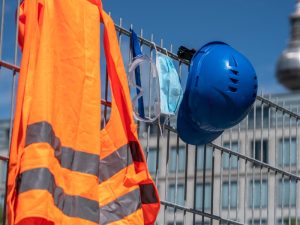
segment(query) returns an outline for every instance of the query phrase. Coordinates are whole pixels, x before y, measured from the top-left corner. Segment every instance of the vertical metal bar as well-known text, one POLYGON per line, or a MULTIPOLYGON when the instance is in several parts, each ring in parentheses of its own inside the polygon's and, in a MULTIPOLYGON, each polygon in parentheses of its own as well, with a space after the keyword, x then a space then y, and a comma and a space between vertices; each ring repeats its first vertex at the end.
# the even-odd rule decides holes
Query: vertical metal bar
POLYGON ((231 161, 232 157, 231 159, 232 155, 230 154, 229 154, 229 164, 228 179, 228 210, 227 214, 228 212, 227 218, 230 219, 231 202, 231 161))
MULTIPOLYGON (((197 195, 196 197, 197 185, 197 166, 198 150, 198 146, 195 146, 195 154, 194 169, 194 194, 193 198, 194 196, 193 203, 193 208, 196 209, 196 201, 197 195)), ((193 224, 195 224, 196 218, 196 214, 193 213, 193 224)))
MULTIPOLYGON (((147 123, 147 148, 146 152, 147 150, 147 156, 149 152, 149 146, 151 131, 151 124, 149 123, 147 123)), ((152 81, 150 75, 148 80, 149 92, 148 102, 149 106, 149 111, 148 113, 150 119, 151 114, 150 110, 151 94, 151 85, 152 81)), ((153 59, 153 48, 150 48, 150 57, 152 61, 153 59)), ((153 42, 154 36, 153 38, 153 33, 151 36, 151 42, 153 42)), ((151 66, 149 66, 149 70, 151 70, 151 66)))
MULTIPOLYGON (((143 30, 141 27, 140 32, 140 37, 143 38, 143 30)), ((140 46, 142 53, 143 51, 143 44, 144 43, 140 42, 140 46)))
MULTIPOLYGON (((247 193, 248 189, 247 191, 248 186, 247 177, 247 165, 248 167, 247 162, 248 162, 246 159, 245 164, 245 179, 244 186, 245 184, 244 193, 244 223, 246 223, 247 219, 247 193)), ((246 120, 245 137, 245 155, 249 155, 248 152, 248 137, 249 121, 249 116, 248 114, 246 118, 245 122, 246 120)))
POLYGON ((282 139, 281 146, 281 155, 282 163, 281 167, 284 171, 284 165, 285 167, 284 162, 284 145, 285 141, 284 132, 284 125, 285 121, 284 119, 285 115, 283 111, 282 113, 282 134, 281 141, 282 139))
POLYGON ((262 200, 263 196, 262 187, 263 182, 262 181, 262 167, 260 167, 260 208, 259 217, 259 221, 260 225, 262 225, 262 200))
POLYGON ((1 21, 0 36, 0 61, 2 58, 2 54, 3 40, 4 26, 5 10, 5 0, 2 0, 2 4, 1 13, 2 11, 1 17, 1 21))
POLYGON ((275 171, 274 178, 274 183, 275 191, 274 191, 275 193, 274 198, 275 196, 274 203, 274 215, 273 213, 274 217, 274 223, 276 223, 277 219, 276 212, 277 214, 277 208, 278 200, 279 198, 277 197, 276 199, 277 191, 278 193, 277 186, 278 184, 279 186, 279 182, 277 182, 277 171, 275 171))
MULTIPOLYGON (((167 200, 168 188, 169 190, 168 183, 168 179, 169 163, 170 147, 170 131, 168 128, 167 135, 167 147, 166 162, 166 166, 165 183, 165 197, 167 200)), ((166 214, 167 206, 165 206, 164 209, 164 224, 167 224, 166 218, 166 214)))
MULTIPOLYGON (((253 158, 256 158, 256 138, 255 134, 256 128, 256 102, 254 103, 253 122, 253 145, 252 149, 253 153, 253 158)), ((254 186, 255 188, 254 176, 255 164, 253 164, 252 169, 252 225, 254 225, 254 186)))
POLYGON ((255 184, 254 177, 255 163, 252 167, 252 225, 254 225, 254 192, 255 184))
POLYGON ((219 213, 222 218, 222 213, 223 197, 223 154, 224 154, 223 150, 221 150, 220 161, 220 198, 219 213))
MULTIPOLYGON (((215 166, 215 148, 213 148, 212 151, 212 178, 211 193, 211 212, 210 210, 211 215, 213 215, 214 207, 214 197, 213 199, 214 193, 214 184, 215 168, 214 170, 215 166)), ((213 224, 213 220, 211 217, 210 223, 211 225, 213 224)))
POLYGON ((157 186, 158 182, 158 178, 159 162, 159 157, 160 141, 160 128, 158 124, 157 126, 157 142, 156 157, 156 162, 155 177, 155 183, 157 186))
MULTIPOLYGON (((240 165, 240 159, 241 158, 237 157, 237 186, 236 207, 236 221, 239 221, 238 216, 239 218, 239 193, 240 189, 239 191, 240 174, 239 163, 240 165)), ((240 147, 241 149, 240 140, 240 134, 241 130, 240 123, 238 125, 238 141, 237 145, 238 143, 237 149, 238 147, 238 152, 242 153, 241 152, 240 147)))
MULTIPOLYGON (((185 147, 186 152, 184 153, 186 153, 185 164, 185 168, 184 183, 184 203, 186 207, 187 205, 187 187, 188 171, 188 151, 189 153, 188 148, 188 144, 186 144, 186 149, 185 147)), ((186 225, 186 210, 184 210, 184 220, 183 218, 184 225, 186 225)))
MULTIPOLYGON (((151 116, 151 112, 150 108, 151 108, 150 106, 152 98, 152 80, 150 75, 149 78, 148 82, 149 90, 149 95, 148 100, 149 108, 149 112, 148 113, 150 119, 151 116)), ((152 48, 150 48, 150 57, 152 61, 154 57, 153 54, 153 48, 155 48, 155 46, 152 46, 152 48)), ((154 36, 155 35, 151 34, 151 43, 154 43, 154 36)), ((152 67, 151 69, 151 65, 149 65, 149 69, 151 72, 152 67)), ((155 58, 156 56, 156 51, 155 53, 155 58)), ((158 122, 160 122, 159 120, 158 122)))
MULTIPOLYGON (((279 165, 277 157, 278 151, 278 140, 277 136, 278 124, 278 109, 276 106, 275 113, 275 165, 279 165)), ((277 218, 277 204, 278 200, 277 191, 277 185, 279 185, 279 181, 278 184, 276 179, 277 171, 275 171, 274 178, 274 187, 275 191, 274 202, 275 200, 274 207, 274 222, 276 222, 277 218)), ((276 104, 278 104, 278 98, 276 98, 276 104)))
MULTIPOLYGON (((268 162, 268 159, 264 160, 264 156, 263 141, 263 131, 264 125, 263 127, 264 117, 264 106, 262 100, 261 102, 261 129, 260 146, 260 157, 262 162, 268 162)), ((260 168, 260 212, 259 221, 260 225, 262 225, 262 193, 263 195, 262 190, 262 165, 260 168)), ((263 98, 263 94, 261 91, 261 95, 263 98)), ((265 156, 268 157, 268 156, 269 155, 265 156)), ((267 149, 266 150, 267 152, 267 149)))
MULTIPOLYGON (((285 140, 284 135, 284 129, 285 117, 284 119, 285 115, 283 111, 282 114, 282 134, 281 141, 282 139, 281 148, 281 153, 282 163, 281 167, 284 171, 284 144, 285 140)), ((281 198, 281 213, 282 225, 284 224, 283 213, 284 215, 283 209, 284 211, 284 202, 283 204, 284 196, 284 188, 285 184, 284 177, 282 174, 282 181, 281 198)), ((284 106, 284 101, 283 103, 283 108, 284 106)))
MULTIPOLYGON (((269 142, 270 140, 270 135, 271 119, 271 108, 272 107, 268 106, 268 135, 267 133, 268 137, 269 142)), ((270 218, 269 219, 270 214, 269 199, 268 197, 267 217, 267 220, 269 224, 270 218)), ((270 171, 268 168, 267 175, 268 185, 269 187, 270 177, 270 171)), ((271 99, 271 95, 269 95, 269 102, 271 99)), ((275 156, 276 154, 276 147, 275 149, 275 156)), ((274 165, 276 166, 276 160, 274 165)), ((276 192, 275 195, 276 197, 276 192)), ((276 200, 275 203, 276 205, 276 200)), ((269 162, 270 164, 270 161, 269 162)))
MULTIPOLYGON (((289 152, 288 156, 289 162, 289 172, 291 172, 291 121, 292 119, 290 115, 289 118, 289 152)), ((291 200, 290 196, 291 192, 291 188, 292 182, 291 183, 291 178, 290 176, 289 183, 289 189, 288 193, 289 209, 288 215, 289 219, 289 224, 291 224, 291 200)))
POLYGON ((253 111, 254 109, 253 116, 253 140, 252 138, 253 142, 253 149, 252 147, 253 154, 253 158, 255 158, 256 153, 255 149, 256 151, 256 138, 255 134, 256 130, 256 102, 254 103, 254 107, 253 111))
MULTIPOLYGON (((175 169, 176 167, 175 172, 175 202, 177 205, 178 201, 177 203, 178 191, 178 171, 179 155, 179 137, 177 134, 176 147, 176 160, 175 169)), ((174 221, 176 221, 176 214, 177 208, 174 208, 174 221)))
MULTIPOLYGON (((202 183, 203 181, 202 187, 203 185, 202 194, 202 212, 206 211, 205 210, 205 197, 206 181, 206 159, 207 151, 207 147, 208 146, 204 145, 204 155, 203 159, 204 157, 203 170, 203 178, 202 183)), ((204 216, 202 216, 202 224, 204 224, 204 216)))
MULTIPOLYGON (((229 163, 228 174, 228 206, 227 210, 228 210, 227 214, 227 218, 230 219, 231 203, 231 165, 232 155, 230 152, 228 158, 229 162, 227 163, 229 163)), ((232 128, 230 128, 229 135, 230 135, 229 140, 230 138, 229 142, 230 150, 232 150, 232 128)))
POLYGON ((247 217, 247 213, 246 215, 247 209, 246 211, 247 197, 247 186, 248 188, 247 181, 247 162, 248 162, 246 159, 245 164, 245 177, 244 186, 245 184, 244 193, 244 223, 246 223, 247 217))
POLYGON ((264 161, 263 155, 264 157, 263 148, 263 115, 264 117, 263 110, 263 102, 261 102, 261 131, 260 146, 260 157, 262 162, 267 162, 266 163, 268 162, 266 158, 266 161, 264 161))
MULTIPOLYGON (((267 207, 267 219, 268 223, 267 221, 268 224, 270 220, 268 219, 270 219, 269 216, 270 215, 269 208, 270 208, 269 205, 269 190, 268 192, 267 207)), ((270 175, 270 171, 268 168, 267 173, 267 181, 268 191, 269 189, 269 185, 270 175)))
POLYGON ((284 175, 282 175, 281 180, 281 224, 284 225, 283 212, 283 207, 284 193, 284 175))
MULTIPOLYGON (((299 135, 298 130, 298 125, 299 125, 298 123, 299 121, 297 117, 296 122, 296 176, 298 176, 298 161, 299 163, 298 156, 299 158, 298 149, 299 142, 298 139, 299 141, 298 133, 299 135)), ((298 188, 299 190, 298 185, 298 180, 297 178, 295 182, 296 188, 296 225, 298 225, 298 217, 299 219, 298 210, 298 188)), ((299 107, 297 107, 297 115, 299 115, 299 107)))

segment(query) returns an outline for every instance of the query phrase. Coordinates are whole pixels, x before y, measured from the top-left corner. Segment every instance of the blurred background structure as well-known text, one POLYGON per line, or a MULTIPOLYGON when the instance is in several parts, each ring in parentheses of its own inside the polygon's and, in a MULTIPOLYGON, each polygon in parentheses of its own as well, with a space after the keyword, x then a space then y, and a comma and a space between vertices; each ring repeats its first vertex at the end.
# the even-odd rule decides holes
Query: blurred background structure
MULTIPOLYGON (((237 126, 224 132, 222 136, 212 143, 204 146, 193 146, 183 143, 176 133, 175 118, 163 125, 165 117, 153 123, 139 123, 139 135, 146 154, 149 169, 158 187, 162 202, 161 211, 157 221, 157 225, 191 225, 226 225, 237 224, 260 225, 300 225, 300 175, 300 135, 299 131, 300 83, 300 0, 296 4, 296 9, 293 13, 294 2, 274 1, 273 6, 267 11, 260 8, 266 7, 258 0, 254 0, 251 10, 256 10, 258 17, 263 13, 275 17, 280 12, 291 12, 289 28, 287 14, 280 14, 281 24, 274 28, 275 24, 268 30, 265 26, 257 33, 246 40, 244 36, 236 37, 247 42, 249 49, 242 49, 257 69, 261 89, 267 90, 259 93, 253 109, 245 119, 237 126), (289 37, 288 29, 292 30, 286 50, 282 51, 286 43, 281 43, 282 49, 275 49, 279 53, 275 55, 273 50, 268 53, 258 49, 253 49, 252 42, 255 38, 264 40, 262 32, 281 31, 270 35, 289 37), (274 63, 264 70, 266 54, 274 58, 274 63), (161 123, 163 134, 157 124, 161 123), (285 86, 279 85, 276 79, 285 86)), ((1 0, 0 53, 0 198, 0 208, 4 207, 6 168, 11 130, 12 114, 14 110, 14 96, 16 88, 21 54, 18 49, 16 40, 17 28, 14 17, 19 1, 7 1, 1 0)), ((244 18, 242 13, 253 13, 236 0, 231 0, 215 5, 216 12, 203 10, 198 16, 200 21, 205 20, 206 14, 214 14, 215 20, 203 28, 192 27, 195 32, 206 33, 214 32, 212 24, 220 20, 220 29, 226 38, 230 39, 233 32, 233 27, 239 25, 243 28, 235 28, 241 32, 245 32, 244 27, 257 20, 257 18, 248 18, 247 22, 235 21, 233 13, 239 6, 242 11, 236 11, 237 16, 244 18), (224 29, 222 13, 228 9, 230 15, 223 20, 233 19, 224 29), (225 28, 231 29, 227 34, 225 28)), ((165 53, 164 47, 168 49, 168 55, 174 59, 184 88, 188 71, 188 63, 181 60, 173 53, 176 45, 172 45, 168 48, 163 40, 156 41, 153 35, 145 39, 145 31, 141 29, 140 34, 143 53, 155 59, 155 53, 152 42, 156 43, 158 50, 165 53)), ((105 63, 101 61, 103 94, 102 101, 102 127, 109 119, 110 107, 105 103, 110 102, 109 85, 105 72, 105 63)), ((126 66, 131 59, 129 48, 129 32, 124 27, 124 21, 120 20, 116 26, 126 66)), ((197 36, 176 24, 178 35, 168 36, 169 40, 184 44, 183 36, 197 36)), ((189 27, 189 15, 190 5, 186 11, 176 12, 178 17, 189 27)), ((112 1, 106 3, 113 13, 118 13, 123 7, 113 8, 113 4, 133 4, 131 3, 116 3, 112 1)), ((169 21, 168 17, 172 17, 172 7, 169 11, 164 11, 165 20, 174 27, 174 21, 169 21)), ((243 41, 232 43, 242 48, 247 44, 243 41)), ((152 19, 153 26, 160 30, 158 22, 152 19)), ((261 23, 270 23, 271 19, 266 17, 261 23)), ((202 1, 198 6, 213 4, 202 1)), ((254 32, 257 28, 248 26, 247 29, 254 32)), ((147 79, 143 79, 144 85, 147 86, 147 79)), ((273 40, 265 44, 270 47, 273 40)), ((192 43, 192 37, 185 37, 192 43)), ((212 37, 204 36, 204 41, 212 37)), ((132 14, 134 10, 124 12, 132 14)), ((165 3, 161 3, 163 8, 165 3)))

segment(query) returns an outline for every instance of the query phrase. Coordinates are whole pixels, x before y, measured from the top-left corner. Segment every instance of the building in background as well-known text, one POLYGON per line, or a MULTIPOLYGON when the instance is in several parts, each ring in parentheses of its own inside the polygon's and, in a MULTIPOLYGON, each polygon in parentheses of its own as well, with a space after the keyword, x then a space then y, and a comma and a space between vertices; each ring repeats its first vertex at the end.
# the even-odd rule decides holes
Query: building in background
MULTIPOLYGON (((158 186, 161 198, 173 203, 190 208, 194 208, 207 213, 212 213, 236 221, 245 221, 249 224, 274 225, 282 225, 295 224, 296 208, 300 216, 300 211, 296 203, 300 202, 299 185, 293 180, 269 171, 266 167, 262 167, 260 163, 284 170, 292 174, 299 174, 300 170, 299 160, 300 156, 300 134, 298 130, 298 121, 291 116, 257 101, 253 109, 245 120, 232 129, 225 131, 223 135, 214 142, 217 145, 246 156, 257 161, 257 163, 243 160, 223 150, 215 150, 210 146, 188 146, 179 139, 176 134, 165 129, 161 137, 158 125, 150 125, 149 130, 147 125, 141 127, 140 133, 147 157, 149 169, 158 186), (149 131, 150 138, 146 138, 149 131)), ((202 224, 202 216, 191 217, 184 215, 184 211, 168 208, 161 213, 157 225, 174 224, 174 215, 178 225, 196 223, 197 225, 220 224, 211 222, 207 217, 202 224)), ((300 106, 300 92, 272 95, 272 100, 290 110, 296 112, 300 106)))

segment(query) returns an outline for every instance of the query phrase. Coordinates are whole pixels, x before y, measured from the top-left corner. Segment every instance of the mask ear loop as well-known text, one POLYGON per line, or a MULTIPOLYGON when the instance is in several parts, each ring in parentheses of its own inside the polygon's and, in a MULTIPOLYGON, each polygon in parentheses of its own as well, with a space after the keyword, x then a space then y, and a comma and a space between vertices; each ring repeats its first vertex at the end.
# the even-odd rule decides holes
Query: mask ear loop
MULTIPOLYGON (((167 115, 166 116, 166 117, 163 123, 163 127, 162 125, 163 129, 163 132, 165 130, 165 126, 166 126, 169 121, 170 123, 171 117, 171 115, 169 114, 167 115)), ((165 54, 169 59, 170 57, 168 53, 168 50, 166 48, 162 48, 165 50, 165 54)), ((169 68, 168 69, 169 71, 169 68)))
MULTIPOLYGON (((157 72, 158 79, 158 83, 159 97, 160 95, 160 85, 159 76, 157 68, 157 56, 159 52, 158 52, 155 42, 151 42, 152 45, 155 50, 155 64, 157 72)), ((158 101, 157 111, 159 111, 158 122, 158 124, 160 132, 161 137, 163 137, 163 131, 162 127, 160 123, 161 117, 160 106, 161 102, 160 101, 160 96, 159 98, 159 103, 158 101)))

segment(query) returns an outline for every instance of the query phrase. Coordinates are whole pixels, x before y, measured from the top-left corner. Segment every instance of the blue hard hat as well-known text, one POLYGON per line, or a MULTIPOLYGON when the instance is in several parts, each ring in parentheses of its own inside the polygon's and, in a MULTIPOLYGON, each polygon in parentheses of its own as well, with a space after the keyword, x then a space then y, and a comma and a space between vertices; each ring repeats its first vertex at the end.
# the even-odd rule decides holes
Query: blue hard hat
POLYGON ((209 143, 218 137, 226 129, 234 126, 240 122, 247 114, 252 107, 257 95, 257 79, 255 71, 248 59, 230 46, 222 42, 210 42, 197 51, 192 59, 185 91, 184 96, 179 109, 177 120, 177 128, 180 138, 184 141, 189 144, 199 145, 209 143))

